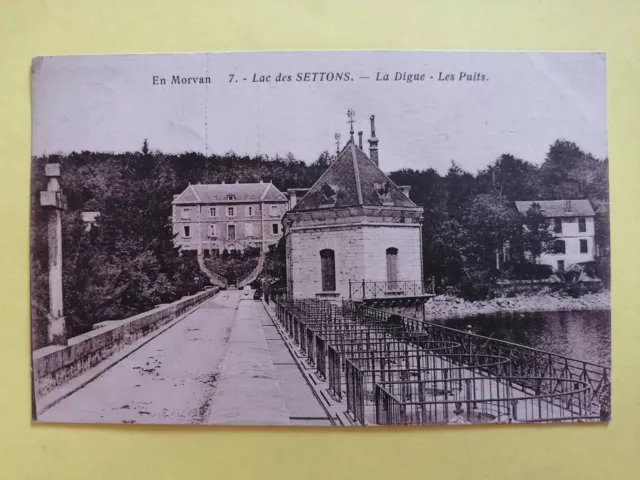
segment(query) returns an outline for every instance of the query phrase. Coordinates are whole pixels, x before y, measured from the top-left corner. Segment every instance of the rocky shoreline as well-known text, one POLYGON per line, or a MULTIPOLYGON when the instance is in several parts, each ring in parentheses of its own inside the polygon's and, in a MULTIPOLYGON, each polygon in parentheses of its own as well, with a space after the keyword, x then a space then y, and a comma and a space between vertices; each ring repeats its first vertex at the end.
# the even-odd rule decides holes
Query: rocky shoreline
POLYGON ((478 301, 470 302, 458 297, 444 295, 433 298, 425 306, 425 320, 433 321, 486 314, 493 314, 503 312, 567 311, 586 310, 609 310, 611 305, 610 292, 599 292, 586 294, 577 298, 565 296, 555 293, 540 293, 533 295, 519 295, 515 297, 502 297, 484 301, 478 301))

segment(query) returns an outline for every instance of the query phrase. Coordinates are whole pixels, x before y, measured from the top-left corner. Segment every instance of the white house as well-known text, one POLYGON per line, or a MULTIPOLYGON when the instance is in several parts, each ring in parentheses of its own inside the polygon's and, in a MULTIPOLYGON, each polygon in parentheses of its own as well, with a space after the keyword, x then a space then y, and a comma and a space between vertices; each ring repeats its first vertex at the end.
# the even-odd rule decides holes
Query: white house
POLYGON ((548 265, 558 271, 564 271, 574 264, 593 261, 595 248, 594 239, 595 230, 594 225, 595 213, 592 206, 588 200, 542 200, 538 201, 515 201, 518 212, 524 215, 533 203, 537 203, 545 216, 550 219, 550 227, 556 239, 554 243, 554 251, 542 254, 539 263, 548 265))

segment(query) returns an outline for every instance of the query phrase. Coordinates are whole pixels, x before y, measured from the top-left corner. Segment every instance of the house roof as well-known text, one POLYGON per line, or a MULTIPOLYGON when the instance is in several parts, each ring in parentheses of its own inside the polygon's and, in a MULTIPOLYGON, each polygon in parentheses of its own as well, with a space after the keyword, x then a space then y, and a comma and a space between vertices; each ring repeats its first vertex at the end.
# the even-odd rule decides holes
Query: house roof
POLYGON ((515 201, 516 207, 519 213, 525 214, 534 202, 539 204, 545 216, 550 218, 557 217, 573 217, 580 216, 582 217, 595 216, 595 213, 590 202, 584 198, 580 200, 550 200, 528 201, 515 201))
POLYGON ((416 208, 416 204, 407 197, 367 156, 355 143, 352 137, 347 143, 336 159, 293 209, 294 211, 344 207, 351 206, 388 206, 416 208))
POLYGON ((204 184, 190 185, 179 195, 173 200, 172 204, 217 203, 228 203, 254 201, 262 201, 285 202, 287 201, 286 197, 271 183, 234 183, 230 184, 204 184), (233 195, 233 199, 229 199, 229 195, 233 195))

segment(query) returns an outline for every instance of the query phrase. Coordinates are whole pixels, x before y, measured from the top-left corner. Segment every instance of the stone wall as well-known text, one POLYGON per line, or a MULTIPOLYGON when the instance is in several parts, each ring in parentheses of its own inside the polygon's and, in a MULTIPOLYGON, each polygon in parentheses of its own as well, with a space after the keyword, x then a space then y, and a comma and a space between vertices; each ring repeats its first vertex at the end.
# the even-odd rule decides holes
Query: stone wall
POLYGON ((320 250, 331 249, 335 252, 336 280, 336 292, 344 298, 349 298, 349 281, 387 281, 386 262, 386 249, 393 247, 398 249, 398 281, 420 281, 422 274, 420 240, 420 227, 416 224, 405 225, 347 225, 343 227, 317 228, 310 227, 293 230, 289 233, 287 253, 288 270, 290 277, 294 298, 313 298, 322 292, 320 250))
POLYGON ((362 278, 364 262, 364 241, 361 227, 349 225, 345 227, 327 228, 310 228, 303 230, 294 230, 290 233, 291 239, 291 244, 287 251, 289 258, 293 298, 314 298, 318 293, 322 292, 320 251, 324 249, 332 249, 335 253, 336 281, 336 291, 348 299, 349 287, 349 280, 357 280, 362 278))
POLYGON ((388 280, 387 275, 387 265, 386 252, 388 248, 397 248, 398 273, 397 281, 420 281, 422 276, 420 236, 420 227, 412 223, 408 226, 371 226, 363 227, 364 249, 364 256, 367 260, 364 264, 364 271, 365 275, 357 280, 365 279, 370 281, 384 282, 388 280))
POLYGON ((220 290, 216 288, 207 290, 166 305, 160 306, 154 309, 123 320, 104 322, 102 327, 87 333, 69 339, 67 346, 49 346, 33 351, 33 371, 36 397, 40 397, 93 367, 125 347, 173 320, 199 304, 213 297, 220 290))

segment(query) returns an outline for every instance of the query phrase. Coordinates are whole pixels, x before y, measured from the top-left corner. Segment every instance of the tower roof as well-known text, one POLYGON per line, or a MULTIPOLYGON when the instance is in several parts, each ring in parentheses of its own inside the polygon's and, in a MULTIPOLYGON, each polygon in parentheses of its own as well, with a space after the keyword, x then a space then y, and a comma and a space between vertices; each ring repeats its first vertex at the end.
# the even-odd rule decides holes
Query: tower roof
POLYGON ((335 160, 295 207, 295 211, 354 206, 383 206, 417 208, 416 204, 412 201, 393 183, 385 173, 380 170, 356 144, 352 137, 335 160))

